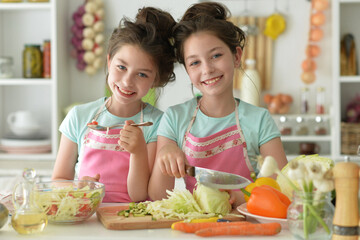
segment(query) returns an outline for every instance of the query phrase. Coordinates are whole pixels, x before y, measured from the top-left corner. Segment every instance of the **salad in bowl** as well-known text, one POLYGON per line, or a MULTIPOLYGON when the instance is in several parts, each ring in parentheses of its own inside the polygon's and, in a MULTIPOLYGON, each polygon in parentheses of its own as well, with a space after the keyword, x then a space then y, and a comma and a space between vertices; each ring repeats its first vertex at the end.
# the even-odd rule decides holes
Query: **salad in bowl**
POLYGON ((101 203, 105 193, 105 188, 103 183, 84 180, 59 180, 53 181, 36 183, 34 187, 33 194, 34 200, 38 206, 42 208, 46 214, 50 223, 72 223, 81 222, 87 219, 93 215, 101 203))

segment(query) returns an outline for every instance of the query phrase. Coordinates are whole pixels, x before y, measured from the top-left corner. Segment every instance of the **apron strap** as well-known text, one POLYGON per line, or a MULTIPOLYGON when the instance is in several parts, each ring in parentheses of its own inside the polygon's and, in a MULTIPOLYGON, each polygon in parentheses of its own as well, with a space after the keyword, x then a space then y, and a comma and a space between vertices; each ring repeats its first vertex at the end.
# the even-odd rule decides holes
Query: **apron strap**
MULTIPOLYGON (((235 100, 236 104, 235 102, 236 107, 235 108, 236 122, 237 126, 240 136, 240 137, 244 144, 245 143, 246 143, 244 135, 242 130, 240 126, 238 110, 239 102, 235 100)), ((254 170, 251 164, 249 159, 247 150, 247 146, 243 146, 243 149, 245 161, 250 172, 254 172, 254 170)))
POLYGON ((184 149, 186 143, 186 139, 188 134, 189 133, 192 126, 195 120, 196 116, 197 113, 200 106, 201 98, 198 102, 196 107, 193 113, 191 120, 188 125, 187 129, 185 133, 184 139, 183 140, 182 149, 184 152, 185 147, 184 149))
POLYGON ((98 117, 103 110, 103 109, 107 103, 109 101, 110 97, 105 100, 105 101, 98 110, 94 117, 92 121, 96 121, 98 117))

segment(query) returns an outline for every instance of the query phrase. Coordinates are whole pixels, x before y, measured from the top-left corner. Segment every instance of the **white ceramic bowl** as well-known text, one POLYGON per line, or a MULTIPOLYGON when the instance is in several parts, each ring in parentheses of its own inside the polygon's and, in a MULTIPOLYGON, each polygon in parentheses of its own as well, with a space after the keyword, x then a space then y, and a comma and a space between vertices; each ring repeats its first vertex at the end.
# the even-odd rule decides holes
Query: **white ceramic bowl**
POLYGON ((33 125, 35 126, 20 126, 22 127, 14 126, 10 126, 10 130, 13 131, 11 132, 18 136, 24 136, 22 137, 28 136, 32 136, 37 135, 40 131, 40 126, 33 125))

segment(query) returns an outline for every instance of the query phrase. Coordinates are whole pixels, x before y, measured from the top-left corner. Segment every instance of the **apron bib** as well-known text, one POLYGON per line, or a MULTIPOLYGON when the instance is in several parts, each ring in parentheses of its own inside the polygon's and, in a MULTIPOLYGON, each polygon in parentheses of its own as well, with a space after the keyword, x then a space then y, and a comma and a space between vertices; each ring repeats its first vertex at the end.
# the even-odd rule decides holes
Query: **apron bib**
MULTIPOLYGON (((245 139, 239 122, 238 109, 238 104, 236 100, 235 109, 236 125, 227 128, 209 136, 200 138, 194 136, 189 132, 195 120, 197 112, 200 106, 200 100, 194 112, 185 134, 182 149, 186 156, 188 163, 192 166, 196 166, 230 173, 240 175, 247 178, 252 181, 252 179, 250 175, 253 170, 248 157, 245 139)), ((184 178, 187 190, 188 189, 191 193, 195 187, 196 179, 193 177, 187 176, 184 178)))
MULTIPOLYGON (((106 131, 99 131, 88 128, 84 138, 81 150, 81 158, 79 174, 79 180, 84 176, 93 176, 98 173, 100 174, 100 180, 98 181, 105 185, 105 194, 103 202, 130 202, 132 201, 128 194, 127 185, 127 180, 129 168, 130 153, 125 151, 118 143, 121 129, 109 129, 106 131)), ((109 99, 102 105, 92 121, 95 121, 109 99)), ((141 123, 143 120, 143 112, 141 107, 141 123)))

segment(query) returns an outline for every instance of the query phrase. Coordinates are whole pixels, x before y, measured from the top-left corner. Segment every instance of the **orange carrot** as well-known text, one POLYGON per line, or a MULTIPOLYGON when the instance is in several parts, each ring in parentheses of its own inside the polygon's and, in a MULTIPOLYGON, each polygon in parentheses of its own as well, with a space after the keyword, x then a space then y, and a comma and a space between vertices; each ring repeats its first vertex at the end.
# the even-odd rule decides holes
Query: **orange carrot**
POLYGON ((252 224, 252 223, 244 221, 241 221, 237 222, 208 222, 196 223, 178 222, 173 224, 172 229, 181 231, 187 233, 194 233, 198 230, 206 228, 224 227, 227 226, 236 226, 247 225, 252 224))
POLYGON ((247 224, 240 226, 228 226, 211 228, 207 228, 196 231, 195 234, 202 237, 216 236, 223 235, 274 235, 280 232, 281 230, 281 225, 278 223, 265 223, 261 224, 247 224))

